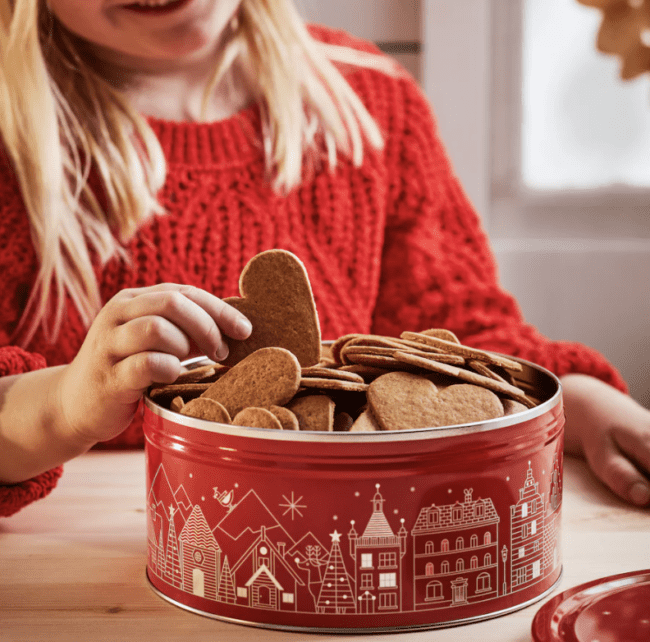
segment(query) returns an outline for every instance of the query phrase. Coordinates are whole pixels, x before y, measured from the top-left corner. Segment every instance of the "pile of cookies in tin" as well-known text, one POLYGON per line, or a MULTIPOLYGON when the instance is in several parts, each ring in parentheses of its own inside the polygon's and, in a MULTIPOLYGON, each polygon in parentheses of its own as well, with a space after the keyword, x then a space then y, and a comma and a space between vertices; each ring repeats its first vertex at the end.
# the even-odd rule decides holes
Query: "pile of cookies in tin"
POLYGON ((516 384, 515 375, 523 369, 520 363, 497 354, 462 345, 453 333, 444 329, 432 329, 421 332, 404 331, 399 338, 364 334, 349 334, 341 337, 328 346, 321 346, 319 325, 310 285, 303 264, 292 254, 281 249, 258 254, 245 268, 240 279, 241 298, 226 299, 252 320, 254 331, 248 340, 231 345, 231 355, 223 364, 211 363, 182 373, 173 385, 152 385, 148 394, 154 402, 182 415, 245 427, 328 432, 370 432, 439 427, 480 422, 524 411, 539 403, 516 384), (272 291, 279 281, 282 285, 284 307, 276 311, 282 323, 273 330, 264 320, 275 315, 269 309, 278 300, 272 291), (263 325, 264 332, 254 332, 263 325))

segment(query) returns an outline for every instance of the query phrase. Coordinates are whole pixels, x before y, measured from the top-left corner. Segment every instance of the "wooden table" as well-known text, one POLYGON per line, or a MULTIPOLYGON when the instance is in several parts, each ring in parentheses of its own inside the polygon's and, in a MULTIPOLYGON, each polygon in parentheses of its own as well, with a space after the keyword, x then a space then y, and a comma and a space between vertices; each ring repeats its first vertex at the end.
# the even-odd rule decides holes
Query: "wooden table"
MULTIPOLYGON (((529 642, 531 621, 543 602, 500 618, 455 628, 384 635, 314 635, 270 631, 225 623, 195 615, 173 606, 156 596, 145 581, 146 550, 144 453, 140 452, 92 452, 69 463, 57 489, 49 496, 8 519, 0 519, 0 638, 3 642, 150 641, 160 642, 171 640, 246 642, 254 640, 295 642, 299 640, 375 640, 442 641, 529 642)), ((621 502, 595 480, 583 462, 566 457, 564 476, 563 525, 564 576, 558 591, 607 575, 650 568, 650 511, 633 508, 621 502)))

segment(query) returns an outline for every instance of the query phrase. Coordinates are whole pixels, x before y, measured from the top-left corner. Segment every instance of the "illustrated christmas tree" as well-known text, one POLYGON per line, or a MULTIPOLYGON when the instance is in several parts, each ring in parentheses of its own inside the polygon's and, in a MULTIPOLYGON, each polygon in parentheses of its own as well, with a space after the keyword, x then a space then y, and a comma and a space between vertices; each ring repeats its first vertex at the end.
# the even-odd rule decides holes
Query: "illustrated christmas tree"
POLYGON ((217 600, 223 602, 232 603, 236 603, 236 598, 233 575, 228 562, 228 557, 226 556, 224 560, 220 577, 217 595, 217 600))
POLYGON ((175 508, 170 504, 170 513, 169 528, 167 542, 167 550, 166 569, 165 574, 169 582, 180 589, 182 583, 182 579, 178 549, 178 545, 175 531, 174 518, 175 508))
POLYGON ((340 540, 341 534, 335 530, 330 536, 332 540, 332 548, 325 568, 325 572, 317 602, 317 611, 321 613, 330 612, 340 614, 357 610, 349 575, 346 570, 340 546, 340 540))
POLYGON ((162 577, 165 573, 165 555, 163 539, 163 529, 161 525, 159 537, 158 552, 157 567, 158 575, 162 577))

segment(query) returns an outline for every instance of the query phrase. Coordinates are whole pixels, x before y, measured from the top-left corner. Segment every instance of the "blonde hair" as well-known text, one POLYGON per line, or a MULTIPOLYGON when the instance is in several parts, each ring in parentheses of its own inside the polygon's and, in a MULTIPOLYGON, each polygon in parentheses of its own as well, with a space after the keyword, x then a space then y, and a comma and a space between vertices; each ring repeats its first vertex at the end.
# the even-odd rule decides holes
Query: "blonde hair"
MULTIPOLYGON (((100 73, 99 64, 86 54, 82 41, 65 29, 48 11, 44 0, 0 0, 0 136, 17 175, 31 227, 33 242, 39 262, 39 272, 15 335, 26 346, 40 325, 51 342, 58 336, 68 296, 88 328, 102 304, 91 256, 94 252, 101 265, 116 255, 128 261, 123 245, 148 217, 164 213, 155 196, 166 180, 166 163, 160 143, 146 121, 100 73), (88 183, 91 168, 95 168, 105 193, 107 206, 103 209, 88 183)), ((306 162, 316 162, 324 151, 332 168, 336 165, 337 151, 349 156, 356 166, 362 163, 365 142, 378 149, 384 144, 377 125, 334 63, 372 67, 387 73, 396 73, 396 67, 385 57, 315 41, 290 0, 242 0, 204 96, 204 111, 211 94, 230 69, 237 63, 261 108, 266 168, 277 191, 288 192, 301 182, 306 162)))

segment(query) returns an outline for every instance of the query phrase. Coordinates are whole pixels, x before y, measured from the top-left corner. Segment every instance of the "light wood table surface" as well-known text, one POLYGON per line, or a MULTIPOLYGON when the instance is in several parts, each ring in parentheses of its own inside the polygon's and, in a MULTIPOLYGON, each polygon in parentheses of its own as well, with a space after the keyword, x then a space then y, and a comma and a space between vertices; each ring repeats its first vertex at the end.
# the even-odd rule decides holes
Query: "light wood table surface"
MULTIPOLYGON (((226 623, 189 613, 162 600, 151 591, 146 580, 145 469, 143 452, 92 452, 68 463, 56 491, 10 518, 0 520, 0 640, 10 642, 102 642, 187 640, 221 642, 324 640, 436 641, 529 642, 531 621, 544 601, 502 617, 460 627, 395 634, 352 635, 314 635, 272 631, 226 623)), ((562 527, 564 574, 556 593, 576 585, 608 575, 650 568, 650 510, 635 509, 621 502, 595 480, 583 462, 565 457, 562 527)))

